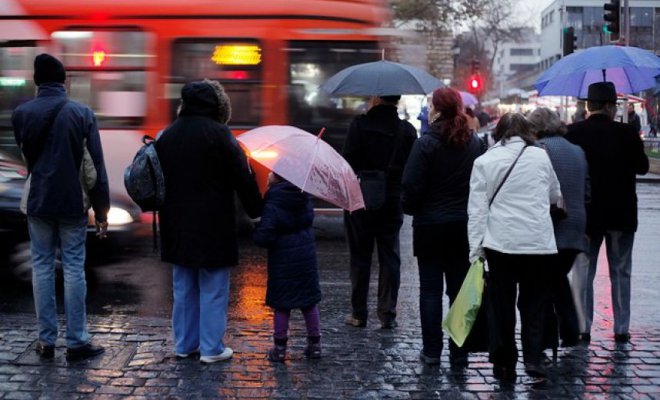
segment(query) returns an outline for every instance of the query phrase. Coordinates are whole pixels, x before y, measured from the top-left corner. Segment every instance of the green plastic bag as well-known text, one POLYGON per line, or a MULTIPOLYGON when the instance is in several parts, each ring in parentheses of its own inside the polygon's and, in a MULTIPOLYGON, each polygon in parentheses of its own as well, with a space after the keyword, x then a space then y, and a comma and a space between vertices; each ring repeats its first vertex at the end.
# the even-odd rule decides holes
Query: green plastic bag
POLYGON ((456 298, 442 323, 442 327, 459 347, 462 347, 474 324, 481 306, 484 288, 484 261, 480 258, 472 263, 456 298))

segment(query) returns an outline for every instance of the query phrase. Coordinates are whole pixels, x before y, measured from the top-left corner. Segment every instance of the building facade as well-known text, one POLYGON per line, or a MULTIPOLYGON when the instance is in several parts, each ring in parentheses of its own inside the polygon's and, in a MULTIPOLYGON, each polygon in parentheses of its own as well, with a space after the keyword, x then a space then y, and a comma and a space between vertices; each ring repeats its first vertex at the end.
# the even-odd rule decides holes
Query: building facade
MULTIPOLYGON (((602 0, 556 0, 541 12, 541 29, 540 42, 541 46, 540 63, 540 70, 545 70, 562 56, 562 36, 563 28, 571 26, 575 28, 577 50, 597 46, 610 44, 609 34, 604 30, 605 21, 603 19, 604 14, 603 5, 607 2, 602 0)), ((630 45, 654 51, 660 55, 660 0, 630 0, 630 45)), ((625 33, 623 11, 621 17, 621 36, 622 40, 625 33)))
POLYGON ((501 43, 495 56, 493 67, 493 78, 495 82, 494 88, 497 96, 501 98, 507 96, 510 89, 518 87, 510 82, 519 76, 526 75, 537 70, 540 59, 540 45, 539 36, 531 28, 524 31, 519 35, 520 39, 515 41, 501 43))

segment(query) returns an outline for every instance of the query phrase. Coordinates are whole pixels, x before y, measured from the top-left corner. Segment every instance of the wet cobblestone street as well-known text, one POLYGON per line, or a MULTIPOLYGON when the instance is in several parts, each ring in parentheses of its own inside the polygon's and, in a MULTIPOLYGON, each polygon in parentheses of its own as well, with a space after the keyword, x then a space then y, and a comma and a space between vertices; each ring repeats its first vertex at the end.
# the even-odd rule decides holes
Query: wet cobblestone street
MULTIPOLYGON (((226 343, 236 351, 231 361, 205 365, 194 359, 177 360, 174 356, 167 308, 147 313, 137 311, 141 304, 162 300, 163 304, 170 304, 169 277, 150 277, 150 272, 135 271, 141 279, 154 285, 147 293, 132 291, 137 309, 129 308, 130 298, 114 305, 111 294, 104 294, 101 301, 102 283, 90 286, 90 330, 95 342, 106 347, 106 354, 95 359, 79 362, 66 362, 62 324, 55 360, 41 362, 34 350, 37 335, 35 317, 27 302, 24 308, 8 306, 13 301, 0 294, 0 399, 101 399, 146 398, 367 399, 660 399, 660 314, 656 311, 660 301, 660 276, 658 272, 660 219, 660 185, 641 184, 638 190, 640 201, 640 228, 636 237, 633 272, 633 312, 631 328, 632 342, 624 345, 615 344, 612 333, 608 275, 604 257, 596 279, 596 311, 591 343, 571 349, 560 349, 557 364, 549 364, 549 378, 545 382, 526 377, 520 362, 516 384, 502 385, 494 378, 485 353, 471 354, 469 367, 462 371, 451 370, 445 353, 440 367, 427 367, 418 360, 421 344, 416 263, 411 253, 411 232, 409 219, 402 234, 402 282, 399 299, 399 328, 383 331, 375 316, 371 316, 367 328, 354 328, 343 324, 349 308, 348 256, 339 224, 330 217, 319 219, 317 230, 321 280, 324 298, 320 305, 323 355, 321 360, 308 360, 302 354, 305 343, 304 324, 300 313, 293 312, 287 360, 284 364, 273 364, 265 359, 265 353, 271 344, 271 312, 263 303, 265 288, 265 252, 253 249, 248 239, 243 244, 241 265, 232 272, 232 297, 226 343)), ((146 250, 136 265, 151 264, 165 275, 170 271, 146 250)), ((18 290, 3 282, 0 290, 13 296, 29 298, 29 288, 18 290)), ((97 274, 125 274, 120 265, 105 265, 97 274)), ((375 310, 376 269, 373 274, 370 309, 375 310)))

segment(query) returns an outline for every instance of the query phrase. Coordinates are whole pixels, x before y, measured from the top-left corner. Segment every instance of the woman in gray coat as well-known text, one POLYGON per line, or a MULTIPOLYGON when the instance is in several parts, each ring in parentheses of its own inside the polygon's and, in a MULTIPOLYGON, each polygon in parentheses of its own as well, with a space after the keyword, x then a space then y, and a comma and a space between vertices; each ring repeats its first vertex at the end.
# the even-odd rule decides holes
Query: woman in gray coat
MULTIPOLYGON (((587 250, 587 246, 585 233, 586 223, 585 203, 589 192, 588 185, 588 172, 586 158, 581 148, 572 144, 563 137, 566 132, 566 128, 562 123, 556 113, 547 108, 538 108, 527 117, 532 125, 532 131, 538 139, 537 143, 547 151, 560 184, 565 208, 568 215, 565 219, 553 221, 558 254, 554 256, 553 279, 551 291, 553 307, 556 315, 563 347, 573 346, 577 343, 579 331, 577 315, 567 275, 570 271, 577 254, 587 250)), ((554 323, 550 326, 546 325, 545 329, 556 329, 554 323)), ((555 332, 549 337, 557 337, 555 332)))

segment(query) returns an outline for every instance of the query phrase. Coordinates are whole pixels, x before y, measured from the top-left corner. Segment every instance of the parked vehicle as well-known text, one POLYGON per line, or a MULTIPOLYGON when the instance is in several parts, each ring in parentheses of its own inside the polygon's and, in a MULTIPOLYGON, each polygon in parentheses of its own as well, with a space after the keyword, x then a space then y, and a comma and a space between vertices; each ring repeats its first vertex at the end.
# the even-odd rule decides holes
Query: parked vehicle
MULTIPOLYGON (((0 151, 0 265, 11 268, 13 274, 21 280, 28 282, 31 278, 31 259, 26 217, 20 210, 20 201, 27 174, 25 163, 8 152, 0 151)), ((111 192, 111 208, 108 214, 109 232, 107 239, 100 240, 96 237, 92 210, 90 210, 87 247, 91 256, 101 251, 120 247, 137 237, 149 234, 149 227, 137 206, 125 195, 111 192)))

